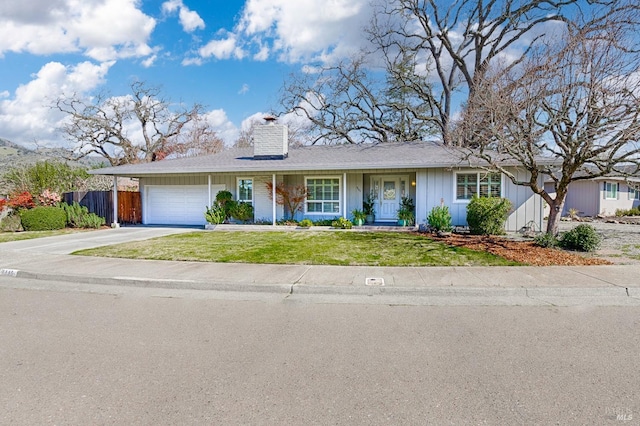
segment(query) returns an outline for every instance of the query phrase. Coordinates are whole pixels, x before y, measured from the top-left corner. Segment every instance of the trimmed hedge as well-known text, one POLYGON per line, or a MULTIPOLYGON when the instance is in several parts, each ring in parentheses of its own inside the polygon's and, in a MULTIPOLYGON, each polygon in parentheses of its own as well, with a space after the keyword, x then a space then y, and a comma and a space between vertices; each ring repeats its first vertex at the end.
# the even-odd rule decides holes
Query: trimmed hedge
POLYGON ((27 210, 25 210, 20 213, 22 225, 25 231, 32 231, 55 230, 65 228, 67 219, 65 211, 57 207, 43 206, 27 210))
POLYGON ((474 196, 469 203, 467 207, 467 220, 471 234, 478 235, 501 235, 505 233, 504 225, 512 206, 510 201, 506 198, 488 197, 482 197, 474 196))

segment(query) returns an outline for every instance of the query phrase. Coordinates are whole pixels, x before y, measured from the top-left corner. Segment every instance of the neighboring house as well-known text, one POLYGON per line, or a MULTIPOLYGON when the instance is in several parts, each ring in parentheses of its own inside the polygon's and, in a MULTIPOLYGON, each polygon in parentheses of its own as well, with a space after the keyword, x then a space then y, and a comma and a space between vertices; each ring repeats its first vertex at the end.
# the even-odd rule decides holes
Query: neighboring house
MULTIPOLYGON (((572 208, 577 211, 579 216, 585 217, 606 216, 614 216, 617 209, 626 210, 640 206, 640 177, 628 177, 613 175, 584 180, 574 181, 569 186, 562 216, 567 216, 572 208)), ((545 182, 545 190, 554 198, 555 192, 553 182, 545 182)), ((545 213, 549 208, 545 206, 545 213)))
MULTIPOLYGON (((296 219, 329 219, 339 216, 350 218, 352 209, 362 209, 365 197, 371 193, 375 195, 375 221, 382 223, 394 223, 402 196, 414 198, 416 209, 416 224, 425 223, 430 210, 443 203, 449 207, 454 225, 466 225, 466 207, 473 194, 504 196, 512 201, 513 209, 506 223, 507 230, 518 230, 532 222, 541 228, 543 216, 543 200, 526 187, 513 185, 510 180, 462 160, 456 151, 431 142, 309 146, 288 148, 287 127, 275 124, 268 124, 255 129, 253 148, 230 149, 213 155, 99 169, 91 173, 113 176, 115 182, 120 177, 138 177, 142 198, 143 224, 204 225, 204 209, 212 204, 218 191, 229 190, 237 200, 253 203, 255 219, 274 223, 285 216, 283 209, 270 198, 266 184, 282 182, 288 185, 305 185, 310 192, 301 212, 296 213, 296 219)), ((527 172, 517 171, 518 177, 524 179, 527 172)))

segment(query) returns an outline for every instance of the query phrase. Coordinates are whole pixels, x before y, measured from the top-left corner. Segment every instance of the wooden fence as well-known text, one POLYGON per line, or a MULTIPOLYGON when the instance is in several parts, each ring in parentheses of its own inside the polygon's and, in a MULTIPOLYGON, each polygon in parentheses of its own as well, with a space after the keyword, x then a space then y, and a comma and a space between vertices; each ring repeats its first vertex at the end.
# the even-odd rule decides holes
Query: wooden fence
MULTIPOLYGON (((63 201, 70 205, 75 201, 81 205, 87 207, 88 211, 104 218, 107 224, 113 223, 113 191, 77 191, 63 194, 63 201)), ((142 222, 142 212, 140 192, 124 191, 118 191, 118 223, 138 224, 142 222)))

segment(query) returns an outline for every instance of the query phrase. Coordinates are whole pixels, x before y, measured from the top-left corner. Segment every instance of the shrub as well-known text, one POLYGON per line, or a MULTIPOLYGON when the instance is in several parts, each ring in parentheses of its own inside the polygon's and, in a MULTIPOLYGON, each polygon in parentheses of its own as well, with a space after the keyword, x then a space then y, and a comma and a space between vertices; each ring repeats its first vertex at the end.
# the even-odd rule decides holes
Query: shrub
POLYGON ((511 207, 511 203, 508 199, 493 197, 480 197, 474 196, 469 203, 467 207, 467 220, 471 234, 480 235, 501 235, 505 233, 504 229, 504 225, 511 207))
POLYGON ((313 226, 313 222, 309 219, 303 219, 299 224, 300 227, 308 228, 312 226, 313 226))
POLYGON ((636 207, 627 210, 625 209, 617 209, 615 213, 616 217, 629 216, 640 216, 640 208, 636 207))
POLYGON ((217 203, 212 206, 207 208, 204 215, 207 222, 211 224, 221 224, 225 221, 226 217, 225 209, 217 203))
POLYGON ((254 215, 254 210, 253 206, 249 203, 244 202, 240 202, 236 203, 234 202, 230 210, 231 216, 235 219, 240 221, 245 222, 252 220, 254 215))
POLYGON ((60 206, 66 214, 66 222, 69 227, 78 228, 99 228, 105 224, 105 219, 93 213, 89 213, 87 207, 81 206, 78 202, 74 202, 70 205, 66 203, 61 203, 60 206))
POLYGON ((427 222, 432 229, 436 231, 449 232, 452 228, 452 220, 451 215, 447 206, 442 205, 433 207, 427 218, 427 222))
POLYGON ((353 225, 351 221, 343 217, 340 217, 332 222, 331 225, 333 228, 346 229, 351 229, 353 225))
POLYGON ((332 223, 337 220, 338 220, 338 217, 336 217, 332 219, 320 219, 313 221, 314 226, 332 226, 332 223))
POLYGON ((39 205, 44 206, 56 206, 61 200, 61 196, 57 193, 46 189, 38 198, 39 205))
POLYGON ((237 203, 233 200, 233 196, 231 192, 227 190, 220 190, 216 195, 216 199, 215 201, 217 205, 223 209, 225 216, 223 221, 229 219, 232 215, 232 211, 237 203))
POLYGON ((32 194, 26 191, 21 193, 15 194, 10 197, 8 202, 8 206, 16 210, 30 209, 35 207, 35 202, 34 202, 32 194))
POLYGON ((0 198, 0 212, 3 211, 7 204, 7 200, 3 198, 0 198))
POLYGON ((46 206, 42 206, 27 210, 23 210, 20 214, 23 228, 27 231, 56 230, 65 228, 66 224, 66 215, 63 209, 56 207, 46 206))
POLYGON ((554 248, 559 246, 559 242, 556 236, 547 233, 543 233, 535 237, 534 240, 535 244, 541 247, 550 248, 554 248))
POLYGON ((601 236, 598 234, 593 226, 586 224, 581 224, 561 236, 559 240, 560 246, 565 249, 589 252, 594 251, 597 249, 601 242, 601 236))

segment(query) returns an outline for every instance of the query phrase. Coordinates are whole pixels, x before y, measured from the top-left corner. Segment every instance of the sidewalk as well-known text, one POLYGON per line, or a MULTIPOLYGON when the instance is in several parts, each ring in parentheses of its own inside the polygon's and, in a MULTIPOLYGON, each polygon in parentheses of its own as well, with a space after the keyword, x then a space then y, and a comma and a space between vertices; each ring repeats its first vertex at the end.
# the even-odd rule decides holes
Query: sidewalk
POLYGON ((528 297, 613 297, 624 298, 626 304, 640 304, 640 285, 637 265, 621 265, 564 267, 395 267, 298 265, 264 265, 138 260, 74 256, 62 253, 92 244, 98 245, 124 239, 142 239, 170 233, 190 231, 186 229, 146 229, 115 232, 110 230, 86 234, 76 234, 21 242, 0 244, 0 276, 83 284, 189 290, 207 290, 227 292, 256 292, 260 293, 336 295, 436 297, 450 296, 499 297, 515 296, 528 297))

